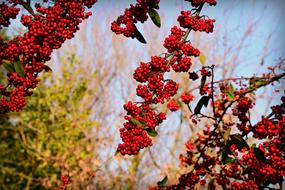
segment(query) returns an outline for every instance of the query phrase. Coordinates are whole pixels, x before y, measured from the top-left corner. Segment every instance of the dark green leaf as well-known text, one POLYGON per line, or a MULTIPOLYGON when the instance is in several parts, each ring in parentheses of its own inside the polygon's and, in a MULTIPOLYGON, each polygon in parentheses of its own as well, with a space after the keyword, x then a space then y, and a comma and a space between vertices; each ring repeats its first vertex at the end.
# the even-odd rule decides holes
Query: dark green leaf
POLYGON ((149 15, 155 25, 159 27, 161 26, 161 21, 160 17, 158 13, 155 9, 151 8, 150 7, 148 14, 149 12, 149 15))
POLYGON ((221 158, 222 163, 226 163, 226 161, 228 158, 228 156, 231 152, 230 148, 231 144, 232 143, 228 142, 223 149, 222 154, 222 160, 221 158))
POLYGON ((201 97, 201 98, 197 104, 194 110, 195 115, 196 114, 199 114, 203 106, 207 107, 210 97, 211 96, 205 96, 201 97))
POLYGON ((203 89, 204 86, 207 78, 207 76, 203 75, 201 79, 201 82, 200 89, 203 89))
POLYGON ((244 169, 243 170, 242 175, 248 174, 252 172, 254 170, 252 168, 248 167, 244 169))
POLYGON ((158 9, 159 9, 159 5, 152 2, 151 2, 149 6, 151 7, 149 8, 158 9))
POLYGON ((24 69, 21 63, 19 62, 14 62, 14 67, 17 74, 22 77, 25 77, 24 70, 24 69))
POLYGON ((5 62, 4 61, 3 65, 5 69, 9 72, 14 72, 15 71, 14 67, 11 63, 5 62))
POLYGON ((161 181, 157 182, 157 186, 160 187, 161 187, 165 186, 168 180, 168 178, 166 175, 161 181))
POLYGON ((151 128, 147 128, 145 129, 149 136, 154 137, 156 137, 158 133, 153 129, 151 128))
POLYGON ((136 29, 135 34, 135 38, 142 43, 146 44, 146 41, 141 33, 136 29))
POLYGON ((47 73, 48 72, 53 70, 48 66, 46 64, 44 69, 47 73))
POLYGON ((233 134, 235 135, 231 135, 230 138, 231 142, 236 145, 238 149, 241 149, 245 147, 248 149, 250 148, 246 141, 244 140, 240 134, 233 134))
POLYGON ((256 147, 252 149, 254 150, 253 151, 256 157, 259 161, 264 162, 266 161, 266 159, 263 152, 258 148, 256 147))

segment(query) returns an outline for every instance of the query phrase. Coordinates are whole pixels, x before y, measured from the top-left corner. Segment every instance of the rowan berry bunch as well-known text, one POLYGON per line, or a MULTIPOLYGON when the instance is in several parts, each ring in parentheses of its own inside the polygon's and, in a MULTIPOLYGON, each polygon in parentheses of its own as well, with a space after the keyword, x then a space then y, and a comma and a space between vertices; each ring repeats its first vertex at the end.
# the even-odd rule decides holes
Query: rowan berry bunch
POLYGON ((17 8, 6 5, 4 2, 1 4, 0 5, 0 14, 1 12, 0 21, 0 31, 5 25, 5 27, 9 26, 10 22, 10 19, 15 19, 18 14, 20 10, 20 8, 17 8))
MULTIPOLYGON (((158 112, 154 105, 163 104, 167 101, 167 107, 172 111, 177 111, 180 107, 173 97, 177 94, 179 86, 176 82, 171 79, 166 79, 165 74, 171 71, 178 72, 189 72, 192 64, 192 58, 200 56, 200 51, 191 44, 187 39, 188 36, 191 30, 197 31, 212 32, 214 19, 209 22, 199 15, 200 12, 204 3, 202 3, 195 12, 187 11, 182 11, 180 16, 178 18, 181 28, 177 26, 172 27, 170 35, 164 40, 164 46, 168 51, 162 56, 152 56, 151 61, 147 63, 141 62, 138 68, 135 69, 133 77, 139 83, 136 90, 137 95, 143 99, 143 102, 137 103, 141 106, 138 106, 130 102, 123 107, 127 111, 126 122, 120 132, 123 143, 119 144, 117 151, 123 154, 137 154, 139 150, 152 145, 152 142, 150 136, 157 136, 156 128, 165 118, 165 114, 163 114, 163 119, 159 116, 163 113, 158 112), (139 109, 147 106, 148 111, 138 117, 136 116, 140 113, 145 109, 139 109), (198 25, 189 24, 189 20, 197 21, 198 25), (133 104, 132 109, 137 111, 131 112, 128 107, 133 104), (145 122, 147 118, 149 121, 145 122)), ((194 99, 193 95, 188 92, 184 92, 181 97, 182 101, 188 103, 194 99)), ((209 72, 204 72, 205 69, 200 71, 202 74, 209 75, 209 72)))
POLYGON ((25 8, 29 13, 29 14, 21 16, 21 22, 29 30, 22 36, 18 36, 11 40, 6 40, 0 39, 0 66, 4 66, 7 72, 8 82, 7 84, 0 84, 0 112, 19 111, 26 105, 25 97, 33 94, 31 90, 35 88, 39 81, 37 77, 40 72, 51 69, 45 65, 46 61, 50 60, 52 51, 61 47, 61 46, 66 40, 74 37, 74 33, 79 29, 78 25, 85 19, 87 19, 92 13, 87 11, 85 7, 90 8, 97 0, 86 0, 74 1, 58 0, 48 5, 37 3, 35 5, 35 10, 32 8, 30 0, 9 0, 9 1, 0 5, 0 29, 9 26, 10 20, 14 18, 18 15, 20 8, 16 8, 16 6, 25 8))
POLYGON ((126 37, 136 38, 143 43, 147 43, 143 37, 136 27, 136 23, 139 22, 143 23, 148 19, 149 15, 151 18, 158 27, 160 27, 161 23, 160 22, 160 18, 158 18, 158 14, 156 10, 154 9, 159 9, 159 4, 160 0, 137 0, 137 2, 135 5, 131 4, 130 7, 125 9, 124 14, 119 16, 111 25, 111 29, 116 35, 122 34, 126 37))
MULTIPOLYGON (((179 179, 179 184, 166 187, 159 187, 159 189, 182 189, 187 188, 194 189, 198 186, 206 186, 211 189, 221 188, 226 189, 251 189, 255 190, 268 188, 271 185, 277 185, 281 186, 285 172, 284 142, 285 138, 284 131, 284 117, 285 97, 282 97, 280 105, 272 107, 272 113, 266 117, 263 116, 261 120, 252 126, 249 118, 248 109, 251 109, 252 104, 245 100, 245 96, 239 97, 242 93, 248 93, 242 90, 234 93, 236 98, 232 100, 227 100, 228 95, 224 96, 225 105, 232 105, 232 110, 240 109, 241 105, 247 112, 242 116, 248 119, 243 119, 236 122, 229 122, 223 121, 225 114, 217 115, 213 118, 213 122, 212 126, 208 126, 194 138, 190 139, 185 145, 187 152, 185 155, 180 155, 180 160, 182 164, 190 168, 190 172, 182 175, 179 179), (275 114, 273 110, 277 107, 282 111, 275 114), (247 127, 246 133, 244 128, 240 128, 241 123, 247 127), (253 138, 250 143, 245 139, 253 138), (239 132, 232 133, 235 129, 239 132)), ((266 81, 270 83, 270 79, 266 81)))

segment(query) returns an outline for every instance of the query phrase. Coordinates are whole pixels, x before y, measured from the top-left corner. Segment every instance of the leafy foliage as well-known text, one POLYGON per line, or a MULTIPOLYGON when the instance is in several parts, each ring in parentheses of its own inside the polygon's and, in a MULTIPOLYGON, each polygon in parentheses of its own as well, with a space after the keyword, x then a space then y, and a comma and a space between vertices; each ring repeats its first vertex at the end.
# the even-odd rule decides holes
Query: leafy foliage
POLYGON ((0 179, 1 189, 50 189, 59 183, 59 176, 62 174, 67 174, 72 176, 74 188, 83 187, 89 177, 88 172, 94 169, 92 165, 94 157, 94 149, 92 141, 92 126, 96 125, 96 121, 92 121, 89 117, 91 110, 86 109, 89 94, 95 91, 88 88, 88 78, 85 77, 80 69, 75 72, 75 63, 71 60, 64 68, 62 77, 57 77, 54 81, 50 73, 46 74, 40 78, 44 81, 34 93, 26 107, 22 112, 1 115, 0 124, 0 150, 0 164, 1 168, 0 173, 0 179))

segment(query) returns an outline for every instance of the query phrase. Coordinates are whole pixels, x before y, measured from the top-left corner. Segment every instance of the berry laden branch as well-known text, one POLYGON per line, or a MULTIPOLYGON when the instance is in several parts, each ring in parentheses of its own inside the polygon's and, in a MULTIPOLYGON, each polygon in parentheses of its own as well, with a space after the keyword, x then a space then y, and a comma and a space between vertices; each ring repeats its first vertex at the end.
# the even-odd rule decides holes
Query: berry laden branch
POLYGON ((39 72, 51 70, 44 63, 51 59, 51 54, 54 49, 58 49, 66 40, 74 37, 74 33, 79 29, 79 24, 90 16, 92 12, 88 12, 84 9, 89 8, 97 1, 95 0, 84 0, 76 1, 58 0, 52 3, 53 5, 45 6, 44 3, 35 3, 36 13, 32 8, 29 0, 10 0, 5 3, 0 4, 0 29, 10 26, 10 19, 15 19, 20 10, 16 5, 21 5, 32 15, 21 15, 21 23, 29 30, 22 36, 18 36, 8 41, 0 38, 0 68, 6 70, 7 76, 6 81, 1 79, 0 88, 0 113, 4 113, 12 111, 20 111, 26 104, 25 97, 32 95, 32 90, 36 87, 39 82, 38 76, 39 72))
MULTIPOLYGON (((174 26, 171 30, 171 34, 164 40, 164 46, 168 52, 164 54, 164 57, 158 56, 152 56, 150 62, 148 63, 141 62, 140 66, 135 71, 133 76, 136 81, 140 83, 136 90, 137 94, 145 101, 141 103, 134 103, 130 101, 124 105, 124 109, 128 112, 125 118, 128 121, 124 123, 124 128, 120 128, 120 133, 123 143, 119 145, 117 151, 124 155, 125 154, 137 154, 140 149, 151 146, 152 144, 152 140, 149 136, 153 137, 157 135, 156 128, 162 121, 166 119, 166 114, 162 112, 158 112, 151 106, 159 104, 163 104, 168 101, 168 106, 170 110, 174 111, 178 109, 177 104, 170 99, 177 94, 178 87, 179 85, 173 80, 164 78, 164 74, 171 71, 171 69, 176 72, 188 72, 192 66, 191 57, 198 57, 200 53, 199 49, 194 48, 187 38, 191 30, 196 31, 202 31, 208 33, 213 31, 215 21, 199 15, 205 2, 215 6, 216 1, 197 1, 193 6, 197 7, 190 11, 182 11, 178 19, 180 26, 186 30, 183 30, 177 26, 174 26)), ((183 101, 188 103, 193 99, 192 95, 186 92, 182 94, 183 101)), ((127 17, 126 14, 130 9, 126 9, 124 18, 127 17)), ((144 2, 147 4, 148 1, 137 1, 140 3, 144 2)), ((200 90, 204 92, 204 88, 200 90)))

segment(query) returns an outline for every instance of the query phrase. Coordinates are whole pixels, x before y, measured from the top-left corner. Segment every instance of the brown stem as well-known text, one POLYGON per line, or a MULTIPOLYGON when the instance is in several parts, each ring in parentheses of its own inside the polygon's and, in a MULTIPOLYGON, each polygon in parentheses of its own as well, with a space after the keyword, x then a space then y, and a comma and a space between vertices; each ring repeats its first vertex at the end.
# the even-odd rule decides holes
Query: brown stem
POLYGON ((20 6, 21 4, 29 13, 35 17, 36 15, 34 11, 30 5, 30 1, 25 2, 27 3, 23 2, 20 2, 20 6))

